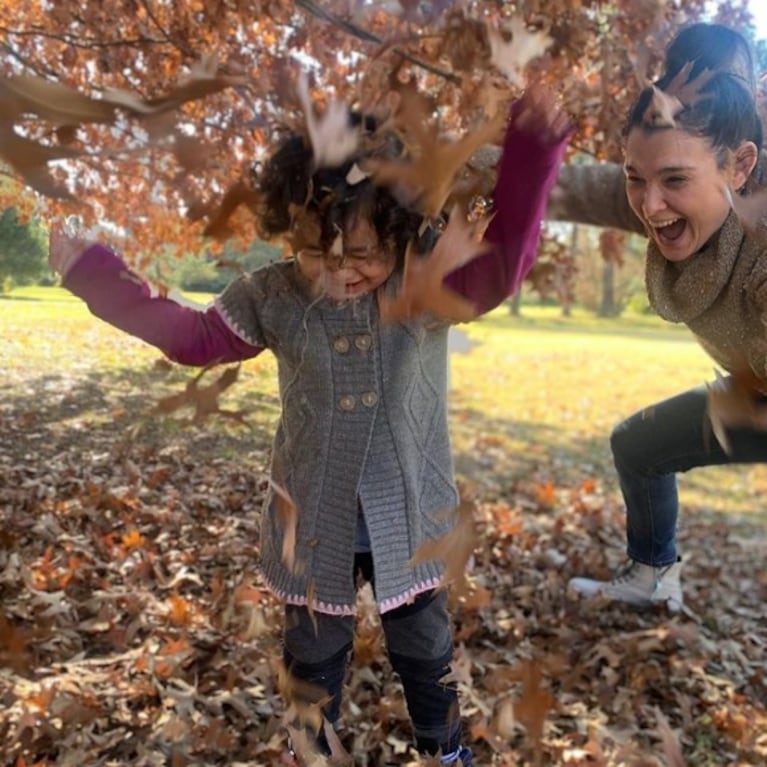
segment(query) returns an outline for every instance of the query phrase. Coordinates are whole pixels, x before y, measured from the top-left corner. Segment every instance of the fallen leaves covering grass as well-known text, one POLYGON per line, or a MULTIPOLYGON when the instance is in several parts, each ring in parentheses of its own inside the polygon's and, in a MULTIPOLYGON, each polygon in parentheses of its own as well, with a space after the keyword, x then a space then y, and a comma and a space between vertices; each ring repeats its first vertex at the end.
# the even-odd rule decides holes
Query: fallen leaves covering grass
MULTIPOLYGON (((0 301, 0 335, 3 339, 0 469, 0 751, 7 765, 268 765, 285 763, 286 749, 277 684, 280 609, 258 581, 258 505, 268 482, 263 473, 276 410, 273 363, 267 358, 243 363, 238 383, 222 395, 222 404, 245 413, 245 426, 223 419, 206 421, 150 416, 157 399, 183 389, 194 373, 156 363, 157 353, 88 318, 78 304, 0 301)), ((623 516, 607 451, 608 430, 623 414, 707 377, 710 366, 686 336, 653 326, 590 325, 577 318, 567 327, 540 318, 513 321, 498 313, 465 329, 477 346, 466 356, 454 356, 451 416, 458 472, 472 501, 479 542, 468 587, 455 596, 457 654, 453 674, 460 688, 477 765, 760 765, 767 761, 767 701, 764 555, 767 551, 755 469, 732 469, 709 480, 725 507, 734 496, 739 515, 720 512, 703 485, 688 491, 681 536, 688 559, 684 575, 689 611, 680 617, 566 599, 565 582, 574 574, 606 575, 623 557, 623 516), (726 486, 739 471, 742 490, 734 493, 726 486)), ((359 631, 346 699, 344 741, 359 765, 415 764, 404 702, 384 655, 378 623, 363 592, 359 631)))

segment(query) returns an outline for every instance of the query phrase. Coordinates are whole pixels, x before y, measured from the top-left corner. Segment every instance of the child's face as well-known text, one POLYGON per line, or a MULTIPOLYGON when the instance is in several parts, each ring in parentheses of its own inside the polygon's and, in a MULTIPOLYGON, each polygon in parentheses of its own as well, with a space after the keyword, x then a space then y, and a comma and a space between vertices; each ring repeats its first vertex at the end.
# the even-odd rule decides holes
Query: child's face
POLYGON ((723 224, 730 210, 725 190, 733 190, 739 181, 729 168, 719 168, 716 157, 707 139, 675 129, 648 132, 636 127, 629 134, 626 145, 625 168, 627 180, 626 190, 631 207, 644 223, 650 237, 654 240, 663 256, 670 261, 683 261, 701 249, 723 224))
POLYGON ((318 246, 305 246, 296 254, 301 273, 312 282, 318 291, 336 300, 341 300, 359 297, 374 291, 386 281, 394 269, 395 259, 393 255, 386 253, 379 242, 376 232, 370 223, 359 219, 342 236, 340 232, 327 252, 318 246))

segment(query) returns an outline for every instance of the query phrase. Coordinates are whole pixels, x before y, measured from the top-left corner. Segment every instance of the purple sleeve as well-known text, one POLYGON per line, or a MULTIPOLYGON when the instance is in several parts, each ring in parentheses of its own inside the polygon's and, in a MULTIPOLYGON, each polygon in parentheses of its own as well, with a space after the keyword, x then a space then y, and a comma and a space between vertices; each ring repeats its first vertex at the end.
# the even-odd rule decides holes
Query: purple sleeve
POLYGON ((118 256, 104 246, 94 245, 84 252, 67 273, 63 281, 65 287, 84 300, 93 314, 120 329, 156 347, 172 360, 186 365, 203 366, 216 362, 234 362, 256 356, 262 349, 246 342, 231 330, 215 307, 200 309, 183 306, 170 298, 153 295, 148 284, 128 268, 118 256))
POLYGON ((446 277, 445 284, 473 302, 479 315, 489 311, 518 290, 524 278, 534 263, 540 239, 541 229, 549 194, 555 183, 569 138, 569 134, 554 144, 543 143, 539 137, 517 129, 512 121, 506 134, 497 182, 494 192, 495 214, 485 234, 485 240, 494 245, 492 249, 469 262, 446 277))

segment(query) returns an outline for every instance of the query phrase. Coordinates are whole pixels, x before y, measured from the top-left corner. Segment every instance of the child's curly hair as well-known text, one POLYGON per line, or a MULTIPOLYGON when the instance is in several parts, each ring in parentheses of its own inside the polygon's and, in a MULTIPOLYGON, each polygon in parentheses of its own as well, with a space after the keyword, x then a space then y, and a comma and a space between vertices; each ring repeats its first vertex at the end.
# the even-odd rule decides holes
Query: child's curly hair
MULTIPOLYGON (((423 221, 422 214, 401 205, 387 188, 374 184, 369 177, 352 184, 349 180, 349 173, 355 163, 354 157, 338 167, 314 169, 312 149, 301 135, 291 134, 280 146, 265 164, 257 178, 257 185, 262 197, 258 223, 259 235, 268 240, 289 232, 293 226, 295 210, 302 209, 311 214, 316 214, 321 234, 317 245, 322 248, 329 248, 339 231, 345 232, 359 220, 366 220, 374 227, 381 245, 386 251, 395 255, 397 267, 403 265, 407 244, 414 241, 422 251, 425 246, 419 234, 423 221)), ((366 130, 374 129, 373 118, 364 118, 364 126, 366 130)), ((349 117, 359 125, 363 118, 357 114, 349 117)))

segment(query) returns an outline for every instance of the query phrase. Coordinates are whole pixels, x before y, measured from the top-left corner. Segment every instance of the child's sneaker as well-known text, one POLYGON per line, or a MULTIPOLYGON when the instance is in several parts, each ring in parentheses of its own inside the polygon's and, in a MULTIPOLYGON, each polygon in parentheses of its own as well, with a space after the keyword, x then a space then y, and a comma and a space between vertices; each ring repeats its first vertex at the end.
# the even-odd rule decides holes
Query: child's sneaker
POLYGON ((568 591, 586 597, 601 595, 619 601, 638 606, 647 606, 665 603, 670 613, 677 613, 683 608, 683 597, 680 579, 682 564, 680 559, 674 564, 661 567, 653 567, 630 560, 626 567, 610 581, 602 581, 579 577, 571 579, 568 584, 568 591))
POLYGON ((466 747, 461 747, 456 754, 452 754, 442 757, 441 762, 448 767, 473 767, 473 760, 471 748, 466 747))

